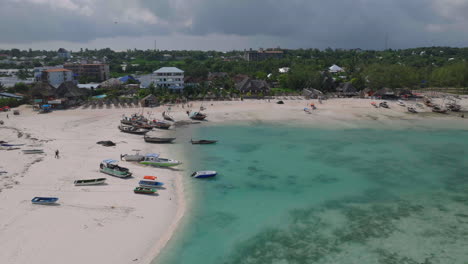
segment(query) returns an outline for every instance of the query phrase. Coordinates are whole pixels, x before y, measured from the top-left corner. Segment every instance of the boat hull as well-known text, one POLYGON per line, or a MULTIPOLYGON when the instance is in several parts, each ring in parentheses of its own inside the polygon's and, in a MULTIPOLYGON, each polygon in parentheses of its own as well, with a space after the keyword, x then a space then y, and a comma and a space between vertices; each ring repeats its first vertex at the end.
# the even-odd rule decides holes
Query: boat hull
POLYGON ((109 168, 102 168, 101 167, 100 172, 116 177, 123 178, 131 177, 132 173, 130 172, 126 172, 113 170, 109 168))
POLYGON ((55 205, 58 200, 58 198, 54 197, 35 197, 30 201, 34 204, 49 205, 55 205))
POLYGON ((142 187, 137 187, 134 189, 134 193, 141 194, 154 194, 158 191, 152 188, 142 187))
POLYGON ((140 187, 143 188, 159 188, 163 186, 165 184, 161 182, 147 181, 140 181, 139 184, 140 187))
POLYGON ((106 178, 98 178, 100 179, 90 180, 78 180, 74 182, 75 186, 84 186, 97 185, 104 184, 106 180, 106 178))
POLYGON ((171 162, 164 162, 146 161, 141 161, 140 164, 153 166, 160 167, 171 167, 176 166, 181 164, 182 163, 177 161, 171 162))
POLYGON ((198 172, 194 172, 192 175, 193 178, 211 178, 216 176, 217 174, 217 172, 215 171, 200 171, 198 172))

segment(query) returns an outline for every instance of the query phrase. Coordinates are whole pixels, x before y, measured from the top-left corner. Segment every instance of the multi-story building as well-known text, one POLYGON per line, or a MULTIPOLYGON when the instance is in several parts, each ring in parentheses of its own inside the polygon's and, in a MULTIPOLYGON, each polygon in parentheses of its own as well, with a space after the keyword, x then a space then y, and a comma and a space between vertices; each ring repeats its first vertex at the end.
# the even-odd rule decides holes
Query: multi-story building
POLYGON ((60 48, 57 53, 57 56, 60 58, 67 59, 71 58, 71 53, 65 49, 64 48, 60 48))
POLYGON ((251 49, 249 51, 245 51, 244 55, 244 59, 248 61, 259 61, 268 59, 273 58, 277 58, 279 59, 283 57, 284 53, 284 51, 279 48, 275 49, 269 49, 263 50, 265 49, 260 49, 257 51, 255 51, 251 49))
POLYGON ((51 69, 45 70, 42 72, 41 81, 44 82, 48 83, 52 86, 56 88, 58 88, 62 83, 75 80, 73 78, 73 73, 71 70, 65 69, 61 68, 63 69, 51 69))
POLYGON ((158 87, 166 87, 173 90, 183 90, 184 88, 184 71, 175 67, 163 67, 153 72, 152 76, 152 80, 154 84, 158 87))
POLYGON ((65 63, 64 68, 72 71, 77 75, 75 77, 78 79, 83 77, 84 78, 88 79, 88 81, 101 82, 102 82, 110 78, 110 74, 109 65, 107 64, 66 64, 65 63))

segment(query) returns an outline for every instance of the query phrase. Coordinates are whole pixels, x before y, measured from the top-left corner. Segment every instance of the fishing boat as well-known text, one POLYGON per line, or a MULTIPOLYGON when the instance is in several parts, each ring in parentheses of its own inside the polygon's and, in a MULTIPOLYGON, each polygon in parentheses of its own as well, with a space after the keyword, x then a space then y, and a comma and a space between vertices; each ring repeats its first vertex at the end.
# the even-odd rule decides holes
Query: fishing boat
POLYGON ((432 108, 432 112, 441 113, 446 113, 447 111, 447 109, 443 109, 439 106, 438 105, 434 105, 432 108))
POLYGON ((150 125, 155 128, 162 129, 169 129, 171 125, 171 123, 165 121, 159 120, 152 120, 154 121, 150 122, 150 125))
POLYGON ((139 150, 133 150, 137 152, 134 154, 121 154, 120 156, 121 160, 124 160, 128 162, 138 162, 143 160, 145 156, 140 154, 139 155, 139 150))
POLYGON ((113 176, 117 177, 122 178, 130 177, 132 174, 129 170, 128 168, 121 167, 117 165, 119 161, 109 159, 101 162, 100 167, 100 172, 113 176))
POLYGON ((49 205, 55 205, 59 198, 53 197, 35 197, 30 201, 34 204, 49 205))
POLYGON ((199 171, 192 173, 192 175, 191 176, 195 178, 209 178, 214 177, 218 174, 217 173, 216 171, 199 171))
POLYGON ((175 121, 173 117, 171 117, 165 110, 162 114, 162 115, 164 119, 165 120, 174 122, 175 121))
POLYGON ((388 102, 383 101, 385 102, 382 102, 378 105, 381 107, 385 108, 389 108, 388 104, 386 103, 388 102))
POLYGON ((181 164, 181 162, 176 160, 161 158, 160 159, 159 154, 147 154, 144 158, 144 160, 139 162, 141 163, 139 164, 148 165, 162 167, 169 167, 176 166, 181 164))
POLYGON ((405 107, 406 106, 404 102, 400 100, 399 101, 398 99, 397 104, 403 107, 405 107))
POLYGON ((104 184, 106 180, 106 178, 96 178, 98 179, 94 179, 78 180, 74 181, 74 185, 76 186, 80 186, 95 185, 104 184))
POLYGON ((163 186, 164 184, 165 183, 154 181, 147 181, 141 180, 143 181, 139 181, 139 185, 140 187, 149 188, 158 188, 163 186))
POLYGON ((157 190, 152 188, 142 187, 137 187, 135 188, 134 189, 134 193, 141 194, 153 194, 157 192, 157 190))
POLYGON ((145 135, 144 138, 145 142, 150 143, 171 143, 177 138, 166 138, 150 136, 145 135))
POLYGON ((207 116, 207 115, 200 112, 193 112, 189 113, 187 110, 187 114, 188 114, 190 119, 197 120, 204 120, 207 116))
POLYGON ((121 132, 134 134, 138 134, 140 135, 148 133, 150 131, 147 129, 139 128, 131 126, 124 126, 120 125, 118 127, 121 132))
POLYGON ((147 122, 140 121, 136 121, 132 123, 132 126, 137 128, 151 130, 153 127, 153 125, 147 123, 147 122))
POLYGON ((191 140, 191 142, 190 140, 191 144, 214 144, 218 142, 217 140, 191 140))
POLYGON ((414 113, 418 113, 416 109, 417 108, 411 107, 407 107, 408 112, 414 113))
POLYGON ((25 154, 42 154, 45 152, 41 149, 28 149, 27 150, 23 150, 21 151, 25 154))
POLYGON ((144 178, 142 179, 149 180, 155 180, 158 178, 155 176, 144 176, 144 178))

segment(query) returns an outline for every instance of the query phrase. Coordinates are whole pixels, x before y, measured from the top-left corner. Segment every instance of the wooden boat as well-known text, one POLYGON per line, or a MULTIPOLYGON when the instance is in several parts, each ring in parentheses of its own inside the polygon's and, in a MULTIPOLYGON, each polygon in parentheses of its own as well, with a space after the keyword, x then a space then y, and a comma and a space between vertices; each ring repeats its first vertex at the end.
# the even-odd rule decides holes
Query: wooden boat
POLYGON ((418 113, 416 109, 413 107, 407 107, 408 112, 414 113, 418 113))
POLYGON ((191 142, 190 140, 191 144, 214 144, 218 142, 217 140, 191 140, 191 142))
POLYGON ((381 107, 385 108, 389 108, 388 104, 386 103, 388 102, 382 102, 378 105, 381 107))
POLYGON ((140 164, 147 165, 155 166, 160 167, 169 167, 176 166, 181 164, 181 162, 176 160, 161 158, 160 159, 159 154, 147 154, 144 159, 144 160, 140 162, 140 164))
POLYGON ((41 149, 30 149, 28 150, 23 150, 21 151, 25 154, 42 154, 45 152, 41 149))
POLYGON ((173 117, 171 117, 165 110, 162 114, 162 115, 164 119, 165 120, 174 122, 175 121, 173 117))
POLYGON ((434 107, 433 105, 432 112, 441 113, 446 113, 447 111, 447 109, 442 109, 440 106, 436 105, 434 107))
POLYGON ((400 100, 399 101, 398 99, 397 104, 403 107, 405 107, 406 106, 404 102, 400 100))
POLYGON ((130 177, 132 174, 129 170, 128 168, 121 167, 117 165, 119 161, 108 159, 110 160, 105 160, 101 162, 100 167, 100 172, 113 176, 117 177, 122 178, 130 177))
POLYGON ((158 188, 163 186, 164 184, 165 183, 154 181, 147 181, 141 180, 143 181, 139 181, 139 185, 140 187, 149 188, 158 188))
POLYGON ((132 123, 132 126, 137 128, 151 130, 153 127, 154 126, 145 122, 140 121, 136 121, 132 123))
POLYGON ((130 126, 124 126, 120 125, 118 127, 121 132, 134 134, 138 134, 140 135, 145 134, 149 132, 149 130, 147 129, 138 128, 130 126))
POLYGON ((144 138, 145 142, 150 143, 171 143, 177 138, 168 138, 154 137, 145 135, 144 138))
POLYGON ((459 112, 461 110, 461 106, 455 103, 450 103, 446 105, 447 109, 453 112, 459 112))
POLYGON ((144 178, 142 179, 149 180, 155 180, 158 178, 155 176, 144 176, 144 178))
POLYGON ((216 171, 199 171, 192 173, 192 175, 191 176, 195 178, 209 178, 214 177, 218 174, 217 173, 216 171))
POLYGON ((53 197, 35 197, 30 201, 34 204, 49 205, 55 205, 59 198, 53 197))
POLYGON ((190 119, 197 120, 204 120, 207 116, 207 115, 200 112, 194 112, 190 113, 187 111, 188 114, 190 119))
POLYGON ((134 193, 143 194, 153 194, 157 192, 157 190, 152 188, 142 187, 137 187, 134 189, 134 193))
POLYGON ((99 178, 95 179, 79 180, 74 181, 74 185, 76 186, 80 186, 95 185, 104 184, 106 180, 106 178, 99 178))
POLYGON ((123 119, 120 121, 121 123, 122 124, 131 126, 133 123, 134 122, 128 119, 123 119))
POLYGON ((168 122, 160 120, 152 120, 154 121, 150 122, 150 125, 155 128, 162 129, 169 129, 172 124, 168 122))

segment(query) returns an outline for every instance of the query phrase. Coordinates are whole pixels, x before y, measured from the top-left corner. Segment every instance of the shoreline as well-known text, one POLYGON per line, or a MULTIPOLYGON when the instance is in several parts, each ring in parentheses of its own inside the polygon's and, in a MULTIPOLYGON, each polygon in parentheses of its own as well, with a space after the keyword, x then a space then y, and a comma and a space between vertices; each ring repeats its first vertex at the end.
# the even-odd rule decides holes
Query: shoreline
MULTIPOLYGON (((105 186, 100 194, 89 188, 74 188, 68 183, 82 175, 94 176, 98 159, 116 157, 118 153, 127 153, 137 147, 144 153, 162 152, 164 157, 182 157, 185 146, 179 141, 176 146, 146 144, 138 137, 118 132, 115 126, 121 115, 141 112, 142 108, 78 109, 59 111, 41 116, 22 106, 22 115, 8 119, 0 112, 0 118, 8 122, 0 129, 10 127, 24 134, 22 138, 15 138, 14 132, 5 139, 29 145, 39 144, 46 152, 41 161, 29 165, 28 170, 20 177, 22 165, 27 166, 33 156, 17 155, 10 151, 1 151, 0 156, 8 165, 0 164, 0 170, 7 170, 12 172, 13 188, 1 190, 6 178, 0 174, 0 198, 5 198, 0 200, 0 245, 5 249, 0 255, 0 262, 15 264, 46 260, 50 263, 60 263, 71 254, 77 257, 71 263, 82 263, 91 259, 105 263, 153 263, 177 232, 188 209, 187 194, 184 185, 184 167, 179 172, 137 166, 122 161, 121 165, 128 166, 139 175, 156 174, 163 182, 172 183, 173 188, 161 190, 159 196, 149 199, 127 192, 132 183, 111 177, 109 186, 105 186), (39 225, 56 218, 58 222, 57 230, 65 235, 56 234, 49 239, 65 252, 52 261, 48 256, 53 249, 47 246, 24 243, 29 231, 32 241, 41 240, 44 235, 39 225), (25 198, 40 193, 64 196, 64 204, 56 208, 32 207, 25 198), (91 251, 88 256, 77 256, 68 251, 72 249, 60 241, 69 235, 77 238, 83 248, 91 251), (102 253, 99 245, 106 243, 123 243, 132 245, 114 256, 105 254, 115 252, 115 248, 106 248, 102 253), (109 139, 117 143, 117 147, 107 148, 96 145, 96 141, 109 139), (60 148, 64 158, 57 160, 53 159, 52 152, 60 148), (72 170, 70 174, 64 175, 52 170, 72 170), (33 250, 40 250, 41 256, 32 255, 33 250), (39 139, 31 138, 37 134, 44 138, 39 139), (39 186, 34 190, 30 190, 31 186, 39 186), (16 224, 12 219, 20 219, 16 224), (47 191, 40 191, 47 186, 47 191), (17 255, 18 249, 23 254, 17 255), (175 197, 175 204, 171 197, 175 197)), ((391 109, 371 109, 370 99, 330 99, 319 105, 315 100, 286 100, 284 105, 278 105, 272 101, 250 99, 242 101, 193 102, 192 110, 204 105, 209 121, 176 129, 189 135, 191 129, 206 125, 264 124, 268 123, 334 129, 384 128, 391 129, 423 128, 468 129, 468 120, 454 115, 444 115, 429 113, 409 114, 391 102, 391 109), (313 101, 318 109, 307 115, 302 109, 313 101)), ((176 120, 187 120, 186 108, 171 105, 171 113, 176 120)), ((150 112, 158 119, 167 106, 143 109, 144 113, 150 112)), ((468 109, 468 100, 463 100, 463 108, 468 109)))

